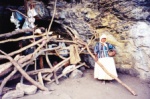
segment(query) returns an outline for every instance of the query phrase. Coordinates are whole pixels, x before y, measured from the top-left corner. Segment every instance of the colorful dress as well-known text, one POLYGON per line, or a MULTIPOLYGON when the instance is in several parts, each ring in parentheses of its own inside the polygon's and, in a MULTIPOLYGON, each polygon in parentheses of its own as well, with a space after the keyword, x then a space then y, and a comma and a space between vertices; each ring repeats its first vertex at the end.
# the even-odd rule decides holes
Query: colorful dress
MULTIPOLYGON (((108 50, 115 50, 115 48, 112 44, 106 43, 105 44, 105 45, 100 44, 102 43, 98 43, 95 45, 94 52, 94 53, 98 55, 98 60, 111 74, 117 77, 118 76, 116 70, 115 63, 113 57, 109 57, 108 52, 108 50)), ((96 63, 95 62, 94 73, 94 78, 97 78, 103 80, 112 80, 113 78, 106 74, 100 66, 96 63)))

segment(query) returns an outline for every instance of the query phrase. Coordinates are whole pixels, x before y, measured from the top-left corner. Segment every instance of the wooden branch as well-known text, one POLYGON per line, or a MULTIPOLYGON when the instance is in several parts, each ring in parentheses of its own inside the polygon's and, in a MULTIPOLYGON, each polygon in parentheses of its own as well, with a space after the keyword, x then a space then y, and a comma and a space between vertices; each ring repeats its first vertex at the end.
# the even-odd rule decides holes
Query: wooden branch
MULTIPOLYGON (((55 71, 53 70, 58 70, 60 68, 65 64, 67 63, 65 62, 68 62, 70 58, 70 57, 60 62, 52 68, 50 69, 43 69, 35 70, 27 72, 28 75, 34 75, 38 73, 38 72, 45 73, 51 73, 55 71)), ((16 75, 10 79, 8 80, 11 80, 16 79, 20 77, 20 75, 16 75)))
POLYGON ((47 91, 49 90, 45 87, 41 85, 35 81, 22 69, 17 62, 12 59, 14 58, 12 58, 7 54, 0 50, 0 52, 7 56, 7 59, 9 59, 20 73, 30 82, 34 85, 38 87, 39 89, 47 91))
MULTIPOLYGON (((4 78, 0 86, 0 95, 2 95, 3 88, 5 85, 10 79, 17 71, 17 69, 15 67, 14 69, 8 76, 4 78)), ((30 61, 28 62, 26 62, 26 63, 22 65, 22 68, 28 64, 32 62, 30 61)))
MULTIPOLYGON (((3 68, 0 68, 0 77, 4 76, 6 74, 12 70, 13 68, 10 66, 14 65, 10 62, 6 62, 8 63, 5 63, 1 65, 0 66, 1 67, 3 68)), ((23 64, 25 62, 30 60, 32 56, 32 54, 28 54, 30 55, 24 56, 25 57, 20 56, 19 59, 14 59, 17 61, 18 61, 19 64, 23 64)))
MULTIPOLYGON (((79 36, 78 32, 74 29, 71 28, 67 26, 65 27, 70 31, 71 31, 72 35, 73 34, 75 35, 72 37, 76 38, 79 38, 79 36)), ((69 32, 69 33, 70 33, 71 32, 69 32)))
POLYGON ((36 53, 42 48, 43 48, 43 46, 50 40, 44 40, 40 46, 33 52, 33 56, 35 56, 36 53))
POLYGON ((43 80, 41 72, 38 72, 38 80, 41 85, 44 86, 43 80))
MULTIPOLYGON (((48 52, 46 52, 46 56, 45 54, 46 60, 50 68, 54 68, 53 67, 48 57, 48 52)), ((59 82, 57 78, 56 71, 55 69, 53 73, 54 75, 54 77, 56 81, 56 84, 59 84, 59 82)), ((46 43, 46 48, 48 48, 47 44, 46 43)))
MULTIPOLYGON (((19 50, 9 53, 8 55, 12 56, 25 50, 33 46, 37 45, 37 44, 42 42, 42 41, 46 39, 47 38, 43 38, 33 43, 31 43, 31 44, 24 47, 19 50)), ((1 57, 0 56, 0 58, 1 58, 1 57)))
POLYGON ((57 50, 55 50, 57 56, 58 56, 62 59, 66 59, 66 58, 60 55, 59 54, 57 50))
MULTIPOLYGON (((40 72, 44 74, 45 73, 52 73, 53 71, 52 70, 54 69, 37 69, 39 70, 28 71, 27 74, 31 76, 34 75, 38 74, 38 72, 40 72)), ((23 75, 17 74, 15 75, 8 80, 10 81, 16 79, 17 79, 23 75)), ((1 84, 3 82, 1 81, 0 81, 1 84)))
POLYGON ((33 29, 19 29, 21 30, 17 30, 10 32, 1 34, 0 37, 0 38, 5 37, 9 37, 14 35, 23 33, 28 32, 33 32, 33 29))
POLYGON ((67 28, 67 26, 64 26, 65 29, 70 36, 71 36, 72 40, 75 40, 73 35, 71 33, 67 28))
POLYGON ((55 40, 57 39, 53 40, 53 42, 59 42, 70 43, 77 44, 77 42, 69 40, 63 40, 65 39, 61 40, 55 40))
POLYGON ((50 31, 54 18, 56 12, 56 8, 57 0, 55 0, 54 9, 52 18, 48 29, 48 33, 50 31))
POLYGON ((21 12, 20 11, 9 8, 6 8, 10 10, 10 11, 14 11, 20 13, 22 15, 26 18, 28 18, 28 16, 27 16, 21 12))
POLYGON ((49 51, 55 50, 56 49, 60 49, 60 47, 56 47, 49 49, 49 48, 42 50, 41 50, 37 53, 34 55, 34 60, 36 58, 44 52, 49 51))
POLYGON ((7 82, 17 71, 15 68, 8 76, 4 78, 0 86, 0 95, 2 95, 2 92, 3 88, 7 82))
MULTIPOLYGON (((34 38, 41 37, 47 35, 47 33, 44 33, 40 35, 28 36, 22 37, 15 39, 17 38, 13 39, 9 39, 0 41, 0 43, 13 42, 23 40, 34 38)), ((51 35, 51 33, 48 33, 48 35, 51 35)))

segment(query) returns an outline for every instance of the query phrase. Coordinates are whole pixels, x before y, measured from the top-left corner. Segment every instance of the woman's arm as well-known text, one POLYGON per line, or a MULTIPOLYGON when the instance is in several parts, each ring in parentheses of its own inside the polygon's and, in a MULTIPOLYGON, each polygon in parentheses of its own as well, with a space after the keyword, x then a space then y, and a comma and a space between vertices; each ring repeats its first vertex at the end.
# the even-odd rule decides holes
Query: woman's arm
POLYGON ((95 61, 98 61, 98 56, 99 48, 99 44, 97 43, 94 48, 95 61))

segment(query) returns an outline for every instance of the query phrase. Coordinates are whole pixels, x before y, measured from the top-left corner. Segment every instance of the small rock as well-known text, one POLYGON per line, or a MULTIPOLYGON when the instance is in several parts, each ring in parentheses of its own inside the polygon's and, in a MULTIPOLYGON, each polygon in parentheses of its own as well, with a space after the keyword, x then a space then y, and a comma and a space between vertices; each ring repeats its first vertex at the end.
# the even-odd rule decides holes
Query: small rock
POLYGON ((81 78, 83 76, 83 72, 77 69, 73 71, 69 77, 72 78, 81 78))
POLYGON ((27 85, 19 83, 16 85, 16 89, 19 90, 25 91, 23 92, 28 95, 35 94, 37 90, 37 87, 33 85, 27 85))
POLYGON ((24 91, 20 90, 15 90, 7 92, 5 95, 3 95, 2 99, 13 99, 21 97, 25 96, 24 95, 24 91))

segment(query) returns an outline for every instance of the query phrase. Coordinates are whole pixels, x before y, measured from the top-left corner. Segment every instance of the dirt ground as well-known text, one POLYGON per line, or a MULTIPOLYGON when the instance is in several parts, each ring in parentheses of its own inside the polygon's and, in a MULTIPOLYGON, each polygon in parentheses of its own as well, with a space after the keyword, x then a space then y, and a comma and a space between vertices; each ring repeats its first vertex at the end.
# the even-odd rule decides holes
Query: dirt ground
POLYGON ((97 80, 93 78, 93 70, 86 70, 85 72, 84 70, 84 75, 82 78, 74 79, 69 78, 62 80, 61 80, 59 85, 57 85, 54 83, 46 86, 49 88, 54 91, 48 92, 38 92, 37 94, 33 95, 24 96, 24 97, 18 99, 150 99, 150 88, 149 84, 145 82, 140 80, 140 79, 123 74, 119 74, 119 78, 125 83, 133 89, 138 95, 139 96, 134 96, 127 90, 121 85, 116 81, 106 82, 106 84, 103 84, 102 81, 97 80))

